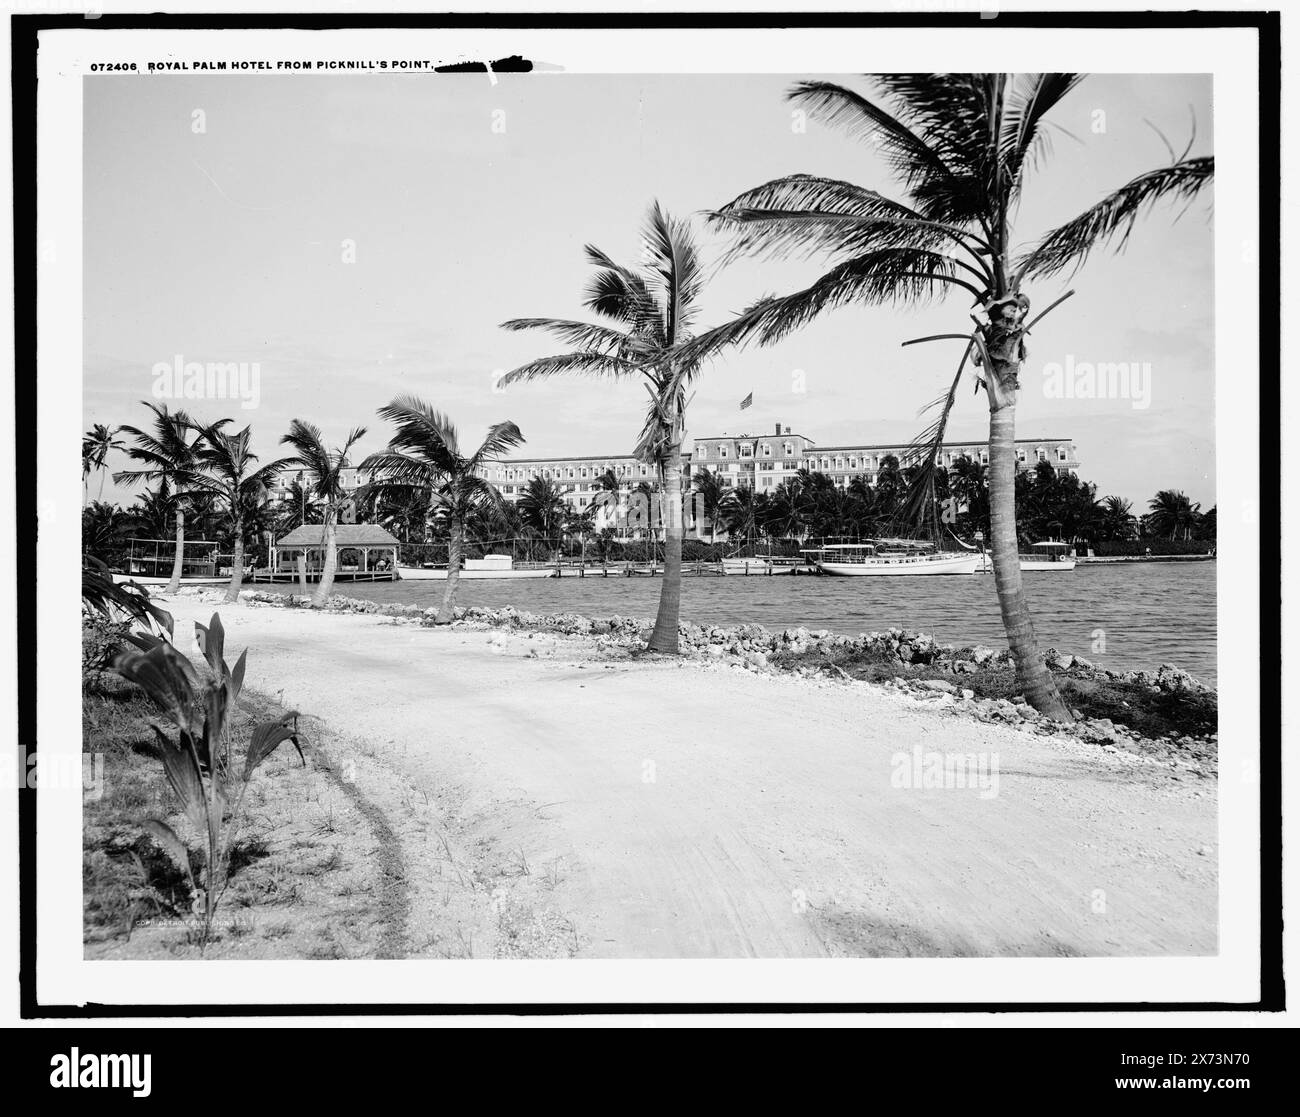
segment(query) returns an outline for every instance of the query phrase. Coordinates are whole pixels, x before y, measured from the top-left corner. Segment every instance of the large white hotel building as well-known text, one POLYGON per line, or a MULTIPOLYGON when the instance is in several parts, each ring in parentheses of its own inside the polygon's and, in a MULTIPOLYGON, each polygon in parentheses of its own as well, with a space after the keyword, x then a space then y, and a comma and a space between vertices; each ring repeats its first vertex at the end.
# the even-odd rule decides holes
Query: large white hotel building
MULTIPOLYGON (((683 455, 684 490, 689 491, 692 476, 707 470, 719 475, 724 488, 750 487, 759 492, 771 491, 802 469, 824 473, 839 487, 847 487, 854 477, 861 476, 874 485, 884 459, 892 454, 903 468, 912 463, 907 444, 854 444, 821 446, 777 423, 768 434, 705 437, 692 440, 691 450, 683 455)), ((588 508, 600 491, 599 478, 611 470, 620 484, 619 502, 600 501, 596 517, 597 529, 613 524, 626 514, 630 495, 642 481, 653 485, 656 471, 629 454, 507 459, 487 464, 480 472, 511 504, 518 501, 529 481, 537 477, 552 481, 571 508, 588 508)), ((1026 469, 1046 460, 1059 470, 1075 472, 1078 466, 1074 441, 1060 438, 1025 438, 1016 441, 1018 462, 1026 469)), ((988 464, 987 445, 978 441, 944 443, 943 462, 950 466, 962 455, 988 464)), ((691 503, 687 502, 687 532, 698 538, 707 538, 709 524, 700 522, 691 503)), ((358 467, 345 470, 344 488, 350 490, 370 480, 358 467)), ((272 495, 284 499, 296 475, 291 470, 280 477, 272 495)))
MULTIPOLYGON (((772 490, 804 468, 828 475, 837 486, 847 487, 853 478, 862 475, 869 484, 874 484, 884 459, 892 454, 903 468, 912 463, 907 444, 819 446, 806 436, 793 433, 790 428, 777 423, 769 434, 703 437, 692 440, 690 452, 683 454, 684 489, 690 489, 690 478, 706 469, 718 475, 724 488, 750 487, 760 492, 772 490)), ((481 473, 512 503, 518 500, 529 481, 538 477, 552 481, 574 508, 588 507, 600 492, 599 477, 611 470, 620 483, 620 502, 625 508, 627 497, 641 482, 654 483, 654 469, 626 454, 538 458, 512 458, 487 465, 481 473)), ((1074 441, 1062 438, 1030 438, 1016 440, 1018 462, 1024 469, 1046 460, 1059 470, 1076 472, 1078 465, 1074 441)), ((975 441, 944 443, 943 463, 950 466, 962 455, 988 464, 987 444, 975 441)), ((608 502, 601 503, 596 522, 600 528, 620 515, 608 502)), ((688 533, 706 537, 708 524, 696 523, 688 502, 688 533)))

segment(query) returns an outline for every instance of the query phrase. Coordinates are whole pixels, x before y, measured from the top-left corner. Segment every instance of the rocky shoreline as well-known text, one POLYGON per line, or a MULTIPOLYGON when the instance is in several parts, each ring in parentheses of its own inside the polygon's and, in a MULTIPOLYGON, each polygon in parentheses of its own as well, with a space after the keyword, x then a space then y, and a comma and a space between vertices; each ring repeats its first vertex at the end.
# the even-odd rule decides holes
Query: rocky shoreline
MULTIPOLYGON (((717 665, 750 672, 781 672, 805 677, 860 678, 837 664, 868 661, 888 677, 870 680, 921 701, 939 704, 983 722, 1001 722, 1034 732, 1070 735, 1111 752, 1124 751, 1156 756, 1208 776, 1217 765, 1217 733, 1146 735, 1112 718, 1085 716, 1075 709, 1076 721, 1067 725, 1044 718, 1015 693, 1005 697, 980 696, 986 679, 1013 677, 1014 661, 1009 652, 979 645, 960 647, 944 644, 929 635, 896 629, 853 636, 797 627, 774 633, 761 625, 705 626, 684 622, 680 626, 682 655, 717 665)), ((638 652, 644 648, 652 622, 647 618, 616 616, 594 619, 571 613, 537 614, 509 607, 456 607, 454 625, 528 634, 528 656, 554 656, 560 637, 589 638, 604 651, 638 652)), ((1129 695, 1149 695, 1152 702, 1218 702, 1214 688, 1173 665, 1164 664, 1154 671, 1116 671, 1099 667, 1084 658, 1048 648, 1045 661, 1065 688, 1121 687, 1129 695)), ((381 603, 332 594, 325 608, 331 612, 381 616, 432 627, 437 610, 413 605, 381 603)), ((306 608, 310 598, 248 589, 240 596, 244 603, 285 608, 306 608)), ((212 591, 182 590, 182 594, 221 597, 212 591)))

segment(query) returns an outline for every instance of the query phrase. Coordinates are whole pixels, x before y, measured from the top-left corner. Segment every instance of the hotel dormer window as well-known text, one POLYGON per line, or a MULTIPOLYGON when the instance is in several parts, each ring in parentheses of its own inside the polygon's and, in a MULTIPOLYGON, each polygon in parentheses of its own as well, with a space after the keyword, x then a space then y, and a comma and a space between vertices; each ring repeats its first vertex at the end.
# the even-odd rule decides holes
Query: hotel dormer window
POLYGON ((739 449, 739 456, 742 458, 749 458, 753 456, 753 446, 748 444, 742 444, 739 449))
POLYGON ((1061 447, 1057 449, 1058 457, 1058 461, 1063 463, 1068 460, 1067 448, 1061 447))
POLYGON ((767 457, 772 457, 772 452, 771 445, 766 443, 762 444, 762 456, 767 457))
POLYGON ((696 455, 702 460, 707 458, 707 446, 701 445, 697 445, 696 450, 696 455))
POLYGON ((724 459, 728 457, 728 448, 724 445, 719 447, 719 457, 724 459))
POLYGON ((783 447, 784 455, 788 457, 794 456, 794 445, 790 442, 786 442, 783 447))

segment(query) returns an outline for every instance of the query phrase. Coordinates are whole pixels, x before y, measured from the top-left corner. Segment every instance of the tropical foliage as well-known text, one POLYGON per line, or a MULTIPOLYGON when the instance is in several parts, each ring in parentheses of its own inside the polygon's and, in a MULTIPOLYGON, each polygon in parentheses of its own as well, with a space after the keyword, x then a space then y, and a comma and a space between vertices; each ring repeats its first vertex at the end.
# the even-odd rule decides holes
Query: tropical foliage
MULTIPOLYGON (((765 296, 732 322, 699 339, 700 348, 715 350, 720 341, 773 343, 831 310, 851 304, 911 304, 955 292, 976 306, 975 328, 916 341, 957 340, 962 354, 948 388, 935 401, 935 419, 917 442, 930 446, 922 467, 931 478, 964 372, 969 364, 977 392, 983 389, 990 412, 989 517, 995 579, 1005 628, 1026 698, 1039 710, 1062 721, 1070 718, 1039 651, 1017 561, 1014 413, 1026 338, 1034 323, 1070 294, 1060 295, 1031 319, 1028 284, 1077 268, 1100 246, 1123 248, 1139 217, 1162 199, 1190 202, 1213 177, 1213 158, 1170 153, 1170 163, 1136 177, 1069 221, 1044 233, 1030 249, 1018 249, 1012 223, 1036 165, 1048 156, 1049 114, 1081 81, 1075 73, 876 74, 870 94, 827 81, 799 81, 788 97, 809 115, 872 145, 896 177, 896 195, 812 174, 789 175, 745 191, 713 214, 713 221, 733 235, 731 254, 756 253, 783 258, 802 253, 825 256, 829 268, 810 286, 785 296, 765 296)), ((936 528, 934 495, 925 477, 910 510, 936 528)))
POLYGON ((242 653, 232 669, 224 659, 224 631, 219 615, 214 613, 208 626, 196 623, 196 639, 210 672, 206 678, 168 641, 139 633, 135 641, 142 650, 125 654, 115 660, 114 671, 141 688, 158 707, 167 727, 154 724, 163 771, 185 817, 186 837, 161 818, 143 818, 142 826, 176 864, 189 882, 194 911, 201 917, 201 946, 207 943, 216 911, 230 878, 230 855, 242 822, 245 796, 255 771, 286 739, 292 742, 306 765, 298 739, 296 711, 255 725, 241 757, 235 753, 228 729, 228 718, 242 689, 247 651, 242 653))
POLYGON ((593 322, 556 318, 519 318, 503 323, 507 330, 542 330, 571 348, 566 353, 534 359, 505 375, 501 385, 573 373, 611 380, 641 378, 649 398, 641 433, 634 451, 638 459, 654 467, 663 496, 664 564, 659 607, 648 647, 652 652, 678 652, 683 528, 682 507, 682 441, 685 429, 688 390, 716 347, 696 342, 689 357, 684 356, 705 279, 695 240, 687 223, 670 217, 656 202, 651 207, 643 229, 644 250, 640 266, 625 267, 591 244, 586 247, 587 260, 595 269, 582 305, 601 320, 593 322))
POLYGON ((379 415, 397 427, 386 450, 370 455, 361 465, 374 478, 368 489, 425 494, 435 518, 445 521, 449 535, 449 564, 444 597, 435 621, 440 625, 452 623, 454 600, 469 526, 485 517, 491 518, 500 512, 503 501, 499 491, 482 476, 485 466, 525 440, 518 427, 510 420, 493 425, 478 448, 468 455, 461 452, 458 433, 450 418, 414 396, 404 396, 379 409, 379 415))
POLYGON ((287 466, 300 466, 307 475, 308 490, 317 503, 321 518, 325 554, 322 573, 312 598, 313 607, 323 606, 330 595, 338 563, 336 526, 341 508, 351 497, 344 484, 344 471, 350 464, 348 455, 352 448, 366 433, 365 428, 353 428, 341 448, 331 449, 326 447, 321 429, 300 419, 293 419, 287 434, 280 441, 291 446, 296 454, 283 462, 287 466))

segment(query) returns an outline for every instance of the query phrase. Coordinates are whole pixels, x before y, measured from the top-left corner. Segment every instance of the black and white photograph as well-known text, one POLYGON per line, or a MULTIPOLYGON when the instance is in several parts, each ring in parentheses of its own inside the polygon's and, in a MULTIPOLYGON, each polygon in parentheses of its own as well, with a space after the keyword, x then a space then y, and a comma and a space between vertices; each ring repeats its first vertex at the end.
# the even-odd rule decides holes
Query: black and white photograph
POLYGON ((1228 10, 1143 27, 1133 6, 1111 28, 1023 6, 890 4, 847 18, 598 19, 322 21, 115 23, 107 11, 39 30, 33 76, 35 306, 16 334, 33 415, 15 414, 16 457, 28 441, 33 522, 17 519, 20 681, 32 704, 19 744, 20 795, 31 795, 32 1006, 261 1006, 729 1004, 1280 1007, 1280 819, 1276 604, 1279 529, 1276 262, 1276 14, 1228 10))

